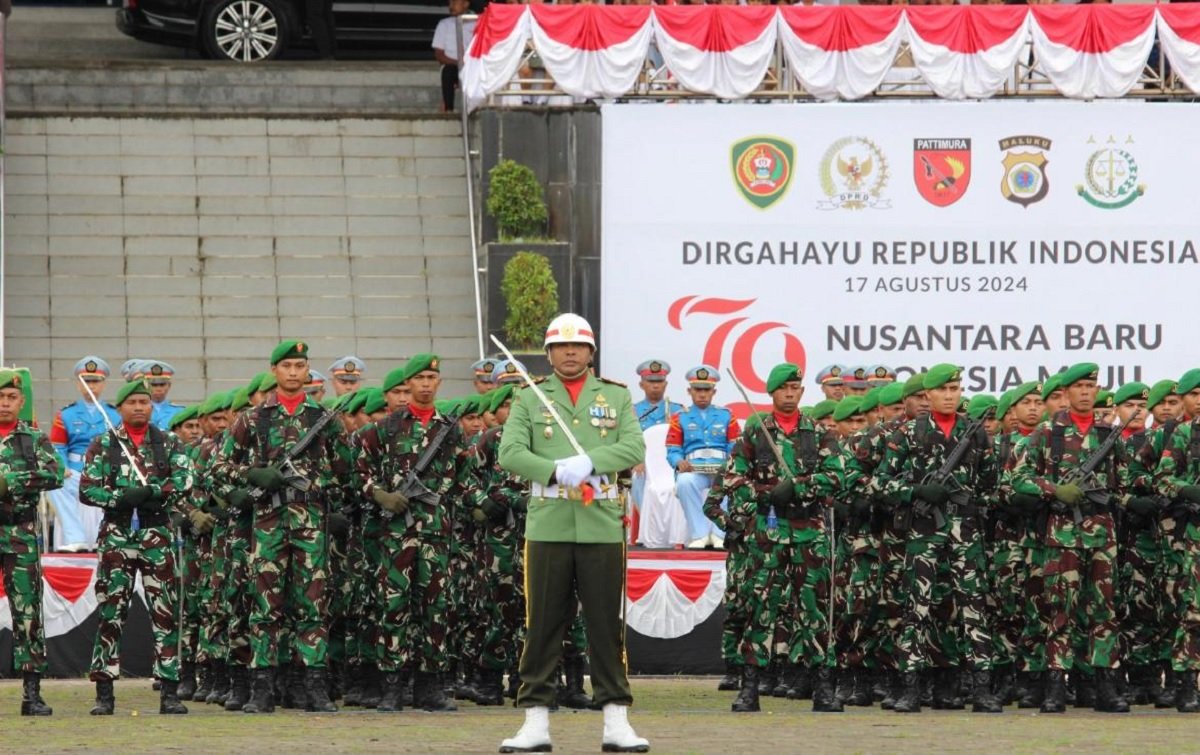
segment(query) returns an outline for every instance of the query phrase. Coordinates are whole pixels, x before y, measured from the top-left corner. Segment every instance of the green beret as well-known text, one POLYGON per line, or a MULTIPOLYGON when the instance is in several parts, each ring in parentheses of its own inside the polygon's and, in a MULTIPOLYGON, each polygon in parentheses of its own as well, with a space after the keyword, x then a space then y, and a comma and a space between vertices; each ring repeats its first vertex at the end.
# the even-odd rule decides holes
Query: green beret
POLYGON ((893 382, 879 389, 879 406, 888 406, 901 403, 904 397, 905 383, 893 382))
POLYGON ((947 363, 942 363, 933 366, 926 372, 922 384, 923 389, 927 390, 940 387, 950 382, 961 381, 962 367, 947 363))
POLYGON ((334 395, 327 396, 319 402, 323 408, 329 411, 336 410, 341 401, 342 397, 334 395))
POLYGON ((907 398, 924 391, 924 380, 927 373, 916 373, 906 380, 903 385, 902 394, 902 398, 907 398))
POLYGON ((463 414, 482 414, 487 411, 491 403, 490 398, 485 394, 477 394, 460 400, 460 404, 463 414))
POLYGON ((264 372, 260 372, 253 377, 247 386, 251 394, 255 393, 260 391, 262 382, 270 373, 264 372))
POLYGON ((996 419, 1002 419, 1013 406, 1024 398, 1025 396, 1038 390, 1040 386, 1036 381, 1031 381, 1022 384, 1006 392, 1001 396, 997 405, 996 419))
POLYGON ((369 395, 365 388, 364 389, 348 394, 349 398, 343 406, 343 410, 347 413, 352 414, 362 411, 362 408, 366 401, 369 395))
POLYGON ((12 387, 20 389, 22 386, 22 379, 18 370, 4 369, 0 371, 0 389, 12 387))
POLYGON ((865 413, 876 409, 879 405, 880 394, 882 390, 882 386, 870 389, 867 393, 862 396, 861 411, 865 413))
POLYGON ((197 419, 198 415, 198 405, 191 405, 174 414, 168 421, 168 429, 173 430, 189 420, 197 419))
POLYGON ((434 402, 435 409, 437 413, 444 416, 448 416, 452 415, 458 417, 460 399, 441 399, 434 402))
POLYGON ((381 388, 383 392, 389 391, 396 387, 405 383, 407 379, 407 366, 402 366, 389 371, 385 376, 381 388))
POLYGON ((999 402, 995 396, 984 394, 980 394, 971 398, 966 409, 968 416, 972 419, 979 419, 987 410, 998 406, 999 402))
POLYGON ((236 412, 250 405, 250 399, 249 401, 250 391, 249 386, 247 385, 230 392, 230 404, 229 408, 236 412))
POLYGON ((1144 399, 1148 401, 1150 389, 1146 384, 1138 381, 1134 381, 1120 386, 1114 394, 1114 405, 1119 405, 1127 401, 1134 399, 1144 399))
POLYGON ((236 390, 230 390, 220 394, 221 398, 218 410, 228 410, 232 408, 236 392, 236 390))
POLYGON ((1103 390, 1098 392, 1095 401, 1094 407, 1100 409, 1115 407, 1114 398, 1114 394, 1110 391, 1103 390))
POLYGON ((1175 393, 1182 396, 1189 393, 1193 390, 1200 386, 1200 367, 1186 371, 1177 382, 1175 393))
POLYGON ((515 386, 511 383, 500 386, 489 393, 491 400, 489 407, 489 411, 493 413, 500 409, 505 402, 511 399, 515 390, 515 386))
POLYGON ((795 380, 796 381, 802 380, 803 373, 800 367, 796 365, 788 363, 781 363, 772 368, 768 376, 766 383, 766 389, 768 393, 773 393, 787 382, 795 380))
POLYGON ((1013 396, 1016 389, 1012 389, 1003 393, 998 399, 995 419, 1003 419, 1014 403, 1013 396))
POLYGON ((405 374, 405 381, 424 371, 429 370, 440 372, 440 359, 436 355, 429 353, 422 353, 416 355, 409 359, 404 368, 405 374))
POLYGON ((1062 387, 1066 388, 1081 380, 1088 379, 1095 380, 1098 378, 1099 366, 1094 363, 1078 363, 1065 370, 1062 374, 1062 387))
POLYGON ((301 358, 307 360, 309 348, 306 342, 294 340, 286 340, 277 345, 270 355, 270 365, 273 366, 286 359, 301 358))
POLYGON ((387 404, 384 392, 380 389, 367 388, 357 392, 364 395, 360 410, 367 414, 373 414, 387 409, 387 404))
POLYGON ((258 388, 258 392, 268 392, 277 388, 277 381, 273 373, 266 373, 259 383, 258 388))
POLYGON ((840 422, 848 419, 855 415, 864 413, 862 407, 864 396, 858 395, 852 395, 844 398, 837 402, 832 414, 834 420, 840 422))
POLYGON ((1169 395, 1175 392, 1176 388, 1176 381, 1169 379, 1157 381, 1150 389, 1147 400, 1147 408, 1151 409, 1160 403, 1169 395))
POLYGON ((1042 385, 1041 396, 1042 400, 1047 400, 1049 396, 1063 388, 1063 379, 1065 375, 1065 371, 1051 376, 1046 379, 1042 385))
POLYGON ((833 414, 838 402, 831 399, 826 399, 814 405, 809 416, 814 420, 818 420, 826 418, 833 414))
POLYGON ((126 399, 135 394, 151 395, 150 389, 142 379, 128 382, 120 388, 116 395, 114 406, 120 406, 126 399))
POLYGON ((219 394, 215 393, 205 398, 197 407, 197 417, 203 417, 208 415, 215 411, 214 407, 214 403, 219 394))

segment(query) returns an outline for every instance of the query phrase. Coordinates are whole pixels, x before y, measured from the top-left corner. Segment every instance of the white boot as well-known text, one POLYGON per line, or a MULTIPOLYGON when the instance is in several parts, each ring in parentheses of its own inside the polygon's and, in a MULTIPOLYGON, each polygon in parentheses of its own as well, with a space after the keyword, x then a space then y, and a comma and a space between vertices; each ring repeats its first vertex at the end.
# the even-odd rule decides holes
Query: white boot
POLYGON ((628 722, 627 711, 627 706, 610 703, 603 706, 604 722, 604 728, 602 746, 602 752, 636 752, 640 753, 649 752, 649 744, 647 739, 638 737, 628 722))
POLYGON ((504 753, 533 752, 552 752, 552 746, 549 731, 548 718, 549 708, 544 706, 534 706, 526 709, 526 718, 524 724, 514 737, 502 741, 499 752, 504 753))

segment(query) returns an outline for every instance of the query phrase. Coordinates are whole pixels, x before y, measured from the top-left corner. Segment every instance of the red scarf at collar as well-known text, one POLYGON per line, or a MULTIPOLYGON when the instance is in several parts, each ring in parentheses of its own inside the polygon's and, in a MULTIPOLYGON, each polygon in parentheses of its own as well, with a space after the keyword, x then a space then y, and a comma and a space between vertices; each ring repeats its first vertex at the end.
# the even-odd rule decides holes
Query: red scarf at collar
POLYGON ((7 438, 15 429, 17 425, 17 421, 13 421, 12 423, 8 424, 0 424, 0 437, 7 438))
POLYGON ((127 426, 125 428, 127 434, 135 448, 140 448, 149 429, 149 423, 137 429, 127 426))
POLYGON ((774 411, 772 415, 778 427, 783 431, 785 435, 789 435, 794 432, 799 423, 800 415, 798 411, 792 413, 787 415, 780 414, 778 411, 774 411))
POLYGON ((586 373, 580 377, 570 380, 559 378, 568 392, 574 406, 577 402, 578 398, 587 379, 586 373))
POLYGON ((303 391, 294 396, 288 397, 277 391, 276 396, 279 403, 289 415, 295 415, 298 409, 306 397, 303 391))
POLYGON ((435 407, 431 406, 427 408, 420 408, 410 403, 408 406, 410 412, 420 423, 423 427, 427 427, 433 418, 435 411, 435 407))
POLYGON ((1027 428, 1023 426, 1018 426, 1017 431, 1023 436, 1028 437, 1037 428, 1027 428))
POLYGON ((1072 410, 1067 413, 1081 435, 1087 435, 1091 429, 1094 423, 1094 415, 1090 413, 1083 415, 1076 414, 1072 410))
POLYGON ((936 424, 942 431, 946 438, 950 438, 955 424, 957 420, 957 415, 953 413, 948 414, 944 414, 937 412, 931 412, 931 417, 936 424))

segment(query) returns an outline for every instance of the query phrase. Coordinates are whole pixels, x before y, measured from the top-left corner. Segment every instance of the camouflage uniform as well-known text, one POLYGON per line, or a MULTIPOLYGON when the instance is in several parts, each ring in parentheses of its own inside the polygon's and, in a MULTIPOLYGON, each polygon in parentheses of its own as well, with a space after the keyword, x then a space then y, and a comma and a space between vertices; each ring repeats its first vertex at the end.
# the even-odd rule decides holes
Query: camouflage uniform
POLYGON ((744 516, 732 516, 723 510, 721 505, 726 496, 724 484, 727 475, 721 474, 710 488, 703 509, 705 516, 716 523, 725 533, 724 548, 726 552, 726 583, 723 604, 726 613, 722 624, 721 645, 721 654, 728 667, 739 667, 744 664, 739 642, 747 626, 752 580, 752 559, 746 537, 746 527, 753 524, 752 518, 744 516))
MULTIPOLYGON (((256 669, 276 668, 280 662, 297 659, 306 668, 323 669, 326 664, 329 645, 326 625, 328 564, 325 524, 327 512, 339 509, 341 493, 335 481, 344 473, 332 449, 339 430, 329 423, 318 440, 293 462, 297 471, 312 485, 307 493, 287 485, 253 503, 249 564, 253 603, 249 617, 251 666, 256 669), (293 631, 292 656, 283 637, 289 628, 293 631)), ((322 415, 322 407, 307 396, 292 415, 282 406, 275 392, 256 407, 239 415, 227 432, 213 464, 213 475, 227 497, 232 490, 247 488, 247 473, 253 468, 271 466, 315 424, 322 415)))
POLYGON ((870 669, 879 666, 877 651, 879 635, 882 566, 880 560, 880 527, 874 504, 881 494, 880 481, 875 473, 883 456, 875 451, 883 448, 884 426, 876 424, 846 439, 844 451, 846 473, 842 499, 845 512, 844 541, 847 545, 841 571, 845 585, 843 606, 839 622, 838 666, 847 669, 870 669))
MULTIPOLYGON (((1173 654, 1174 630, 1181 622, 1182 590, 1187 547, 1186 532, 1186 507, 1164 498, 1165 510, 1161 512, 1157 524, 1160 537, 1160 562, 1154 590, 1160 629, 1156 644, 1155 659, 1169 664, 1173 654)), ((1131 475, 1136 478, 1149 473, 1155 494, 1161 495, 1157 473, 1165 448, 1173 443, 1173 437, 1181 422, 1172 420, 1148 430, 1146 440, 1138 451, 1136 460, 1131 465, 1131 475)))
POLYGON ((81 502, 104 510, 98 549, 99 554, 95 589, 99 620, 90 673, 93 682, 120 678, 119 649, 122 629, 138 572, 141 576, 154 638, 154 677, 173 682, 179 679, 179 628, 177 619, 179 576, 170 516, 175 512, 186 515, 194 508, 189 499, 194 477, 192 463, 177 436, 150 426, 141 444, 136 449, 124 427, 95 437, 88 449, 80 482, 81 502), (158 500, 145 503, 135 511, 122 505, 120 497, 125 490, 143 485, 120 449, 122 444, 134 454, 158 500), (136 512, 140 529, 134 530, 130 519, 136 512))
MULTIPOLYGON (((1163 566, 1163 551, 1157 514, 1141 515, 1125 508, 1121 513, 1118 531, 1119 570, 1118 613, 1125 665, 1136 669, 1149 666, 1161 659, 1163 629, 1161 610, 1161 573, 1163 566)), ((1143 429, 1121 438, 1116 448, 1116 462, 1127 469, 1127 473, 1122 476, 1128 487, 1122 491, 1126 499, 1132 496, 1155 496, 1153 469, 1148 469, 1139 461, 1139 453, 1149 436, 1143 429)))
POLYGON ((1175 627, 1171 645, 1171 663, 1175 672, 1186 672, 1193 690, 1195 686, 1195 672, 1200 669, 1200 501, 1194 500, 1197 486, 1200 482, 1200 418, 1178 426, 1165 446, 1155 474, 1158 493, 1173 502, 1171 513, 1173 533, 1171 547, 1182 561, 1176 593, 1178 600, 1177 614, 1165 623, 1175 627))
POLYGON ((37 520, 40 493, 61 487, 63 477, 57 455, 44 434, 23 421, 18 421, 16 427, 0 441, 0 471, 7 485, 7 492, 0 500, 0 566, 12 616, 13 671, 42 674, 47 672, 45 636, 42 624, 42 580, 40 571, 37 520))

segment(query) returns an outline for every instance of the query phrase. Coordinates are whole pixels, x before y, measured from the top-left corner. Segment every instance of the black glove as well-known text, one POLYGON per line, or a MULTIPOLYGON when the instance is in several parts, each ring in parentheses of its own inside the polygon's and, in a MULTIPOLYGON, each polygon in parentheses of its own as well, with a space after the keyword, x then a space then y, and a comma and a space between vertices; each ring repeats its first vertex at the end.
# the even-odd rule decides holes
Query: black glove
POLYGON ((1035 515, 1044 507, 1044 502, 1039 497, 1021 493, 1013 493, 1008 500, 1008 508, 1022 515, 1029 516, 1035 515))
POLYGON ((768 496, 769 503, 773 506, 778 514, 789 509, 796 498, 795 482, 790 478, 781 481, 773 487, 768 496))
POLYGON ((329 535, 335 538, 341 539, 346 537, 349 533, 350 527, 350 519, 340 512, 330 512, 327 516, 327 530, 329 535))
POLYGON ((865 496, 855 496, 851 503, 851 510, 854 516, 861 518, 870 514, 871 510, 871 500, 865 496))
POLYGON ((160 512, 164 510, 166 501, 164 495, 160 492, 156 492, 152 490, 151 493, 143 503, 139 506, 142 511, 149 512, 160 512))
POLYGON ((485 499, 481 504, 481 509, 488 518, 496 522, 501 522, 505 519, 506 507, 490 499, 485 499))
POLYGON ((936 506, 944 505, 949 500, 950 492, 948 486, 937 484, 914 485, 913 492, 914 497, 936 506))
POLYGON ((1200 485, 1192 485, 1181 488, 1178 495, 1182 499, 1191 503, 1200 503, 1200 485))
POLYGON ((844 520, 849 516, 851 508, 850 504, 839 500, 835 500, 832 507, 835 514, 838 518, 844 520))
POLYGON ((1148 516, 1156 514, 1159 509, 1159 504, 1158 500, 1152 497, 1144 496, 1134 496, 1127 502, 1127 509, 1129 512, 1139 516, 1148 516))
POLYGON ((283 473, 275 466, 252 467, 246 474, 246 481, 253 487, 260 488, 268 493, 274 493, 284 486, 285 479, 283 473))
POLYGON ((527 511, 528 501, 524 496, 511 503, 511 510, 515 513, 523 513, 527 511))
POLYGON ((239 488, 234 488, 228 495, 226 499, 230 509, 235 512, 239 512, 247 510, 251 503, 251 498, 247 490, 239 488))
POLYGON ((149 500, 153 494, 153 489, 148 486, 138 486, 124 489, 118 496, 116 501, 118 510, 129 510, 143 506, 149 500))

